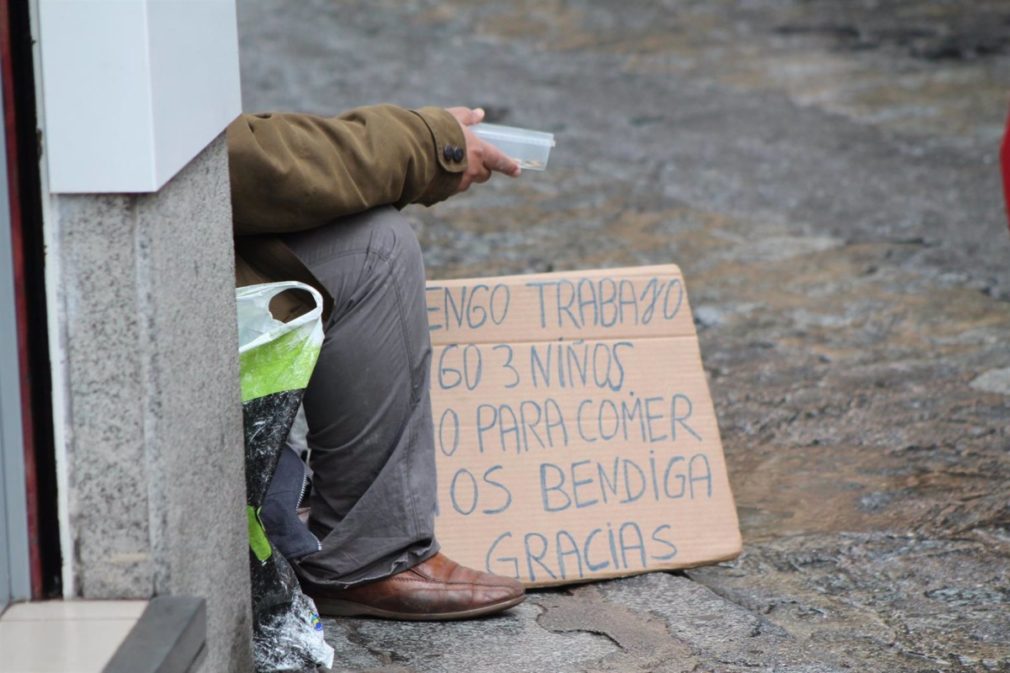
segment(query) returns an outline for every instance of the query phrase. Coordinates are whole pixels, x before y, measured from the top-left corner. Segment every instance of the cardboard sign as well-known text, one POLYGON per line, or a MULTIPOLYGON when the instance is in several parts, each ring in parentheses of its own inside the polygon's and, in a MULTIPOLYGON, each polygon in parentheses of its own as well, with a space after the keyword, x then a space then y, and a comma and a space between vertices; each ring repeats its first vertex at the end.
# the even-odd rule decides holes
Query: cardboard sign
POLYGON ((436 533, 446 554, 465 565, 520 579, 528 586, 546 586, 691 566, 731 558, 741 551, 741 540, 718 430, 682 276, 675 265, 431 282, 427 285, 427 311, 433 347, 431 376, 439 497, 436 533))

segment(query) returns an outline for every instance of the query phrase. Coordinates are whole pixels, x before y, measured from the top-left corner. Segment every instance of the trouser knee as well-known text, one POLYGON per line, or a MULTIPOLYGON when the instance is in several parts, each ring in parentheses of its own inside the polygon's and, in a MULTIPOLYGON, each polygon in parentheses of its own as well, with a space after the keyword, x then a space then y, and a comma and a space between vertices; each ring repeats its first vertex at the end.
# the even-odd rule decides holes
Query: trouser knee
POLYGON ((375 254, 388 262, 388 269, 382 269, 380 265, 370 265, 369 270, 374 273, 391 273, 412 285, 415 290, 419 284, 423 289, 424 279, 424 267, 421 246, 409 220, 393 207, 381 207, 358 216, 366 218, 370 234, 370 246, 375 254), (396 271, 402 270, 402 274, 396 271))

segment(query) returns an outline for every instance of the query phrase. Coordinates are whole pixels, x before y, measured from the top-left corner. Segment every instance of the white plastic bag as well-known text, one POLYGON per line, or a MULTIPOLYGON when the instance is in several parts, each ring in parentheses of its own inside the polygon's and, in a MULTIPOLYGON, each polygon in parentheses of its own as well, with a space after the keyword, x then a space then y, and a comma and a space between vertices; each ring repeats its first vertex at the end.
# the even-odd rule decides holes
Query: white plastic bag
POLYGON ((240 366, 243 402, 263 396, 288 390, 298 390, 306 387, 317 359, 323 338, 322 321, 322 297, 314 287, 298 282, 291 281, 254 285, 238 288, 236 292, 238 319, 240 366), (316 304, 314 309, 287 323, 278 320, 270 313, 269 304, 274 297, 287 290, 300 290, 310 293, 316 304))

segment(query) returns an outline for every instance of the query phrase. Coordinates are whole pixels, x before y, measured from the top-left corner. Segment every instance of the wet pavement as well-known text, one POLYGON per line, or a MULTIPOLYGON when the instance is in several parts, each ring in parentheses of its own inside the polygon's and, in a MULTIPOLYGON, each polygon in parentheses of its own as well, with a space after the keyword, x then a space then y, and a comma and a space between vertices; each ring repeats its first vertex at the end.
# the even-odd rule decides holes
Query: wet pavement
POLYGON ((548 172, 492 182, 430 210, 413 209, 432 278, 676 262, 685 273, 723 437, 746 548, 729 564, 534 593, 526 604, 499 619, 440 625, 344 620, 325 623, 341 671, 1010 671, 1010 243, 999 190, 997 150, 1010 93, 1010 4, 999 2, 800 0, 429 2, 400 0, 240 2, 245 109, 331 113, 370 102, 485 106, 493 121, 553 131, 558 141, 548 172))

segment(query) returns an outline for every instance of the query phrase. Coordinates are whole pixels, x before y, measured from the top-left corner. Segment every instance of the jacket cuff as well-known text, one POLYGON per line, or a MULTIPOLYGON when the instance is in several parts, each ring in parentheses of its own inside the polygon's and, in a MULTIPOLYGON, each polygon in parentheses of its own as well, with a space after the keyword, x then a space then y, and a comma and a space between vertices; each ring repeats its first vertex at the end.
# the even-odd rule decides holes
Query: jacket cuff
POLYGON ((456 192, 463 174, 467 167, 466 141, 460 124, 447 110, 437 107, 425 107, 412 111, 423 119, 431 134, 435 156, 440 169, 435 176, 419 202, 428 205, 444 200, 456 192))

